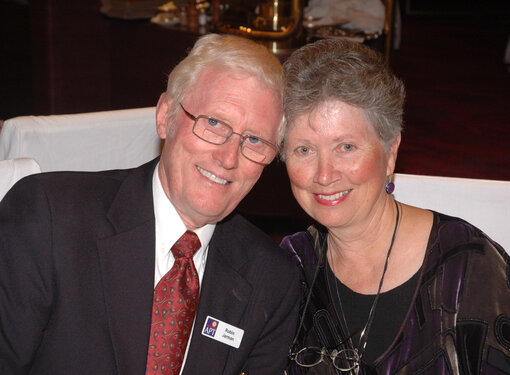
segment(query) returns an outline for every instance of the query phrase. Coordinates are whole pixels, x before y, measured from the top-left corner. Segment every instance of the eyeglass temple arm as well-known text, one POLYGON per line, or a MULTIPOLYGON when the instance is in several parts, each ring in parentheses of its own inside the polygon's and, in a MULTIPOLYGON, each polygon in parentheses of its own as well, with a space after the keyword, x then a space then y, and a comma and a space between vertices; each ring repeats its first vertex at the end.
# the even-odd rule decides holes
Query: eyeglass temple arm
POLYGON ((181 103, 179 103, 180 106, 187 116, 194 120, 195 122, 198 118, 197 117, 193 115, 185 109, 181 103))

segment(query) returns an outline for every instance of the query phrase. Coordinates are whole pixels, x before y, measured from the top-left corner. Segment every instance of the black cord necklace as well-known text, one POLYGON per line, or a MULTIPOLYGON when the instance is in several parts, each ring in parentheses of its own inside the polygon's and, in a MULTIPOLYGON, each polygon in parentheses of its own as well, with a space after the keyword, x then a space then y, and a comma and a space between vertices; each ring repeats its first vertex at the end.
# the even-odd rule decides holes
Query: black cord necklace
MULTIPOLYGON (((377 293, 370 309, 367 321, 361 332, 359 342, 357 348, 354 348, 355 356, 358 358, 354 359, 358 362, 358 366, 353 369, 355 374, 358 374, 359 368, 359 364, 364 354, 367 343, 368 335, 374 319, 376 306, 379 299, 385 275, 387 270, 389 258, 394 244, 400 219, 400 211, 398 203, 394 201, 397 213, 396 216, 394 229, 390 245, 387 254, 382 275, 379 284, 377 293)), ((338 288, 338 280, 335 284, 336 292, 341 315, 345 329, 347 330, 347 324, 344 312, 343 311, 342 305, 338 288)), ((334 274, 333 263, 331 259, 331 268, 334 274)), ((353 347, 351 339, 350 341, 351 347, 353 347)), ((328 282, 329 284, 329 278, 327 278, 328 282)))

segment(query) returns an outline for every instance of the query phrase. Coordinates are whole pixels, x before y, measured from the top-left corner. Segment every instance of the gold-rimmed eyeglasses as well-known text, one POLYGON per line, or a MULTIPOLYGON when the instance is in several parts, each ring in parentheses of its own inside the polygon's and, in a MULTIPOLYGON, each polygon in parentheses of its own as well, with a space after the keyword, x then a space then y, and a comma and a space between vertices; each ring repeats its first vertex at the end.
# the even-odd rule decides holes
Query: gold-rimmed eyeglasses
POLYGON ((204 115, 195 116, 186 110, 181 103, 179 103, 181 108, 188 117, 194 121, 192 132, 199 138, 208 143, 216 145, 220 145, 224 144, 235 134, 241 137, 240 146, 241 154, 249 160, 258 164, 267 165, 271 163, 278 151, 277 147, 273 144, 255 135, 249 134, 242 134, 234 132, 231 126, 217 119, 204 115))

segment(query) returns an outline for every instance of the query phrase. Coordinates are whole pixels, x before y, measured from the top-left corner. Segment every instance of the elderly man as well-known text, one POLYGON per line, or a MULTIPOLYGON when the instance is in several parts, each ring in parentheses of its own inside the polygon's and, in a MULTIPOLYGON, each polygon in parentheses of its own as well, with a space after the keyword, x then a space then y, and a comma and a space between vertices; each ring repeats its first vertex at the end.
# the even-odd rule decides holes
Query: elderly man
POLYGON ((160 158, 136 169, 93 173, 61 172, 32 176, 19 182, 0 204, 0 374, 7 374, 279 374, 285 366, 287 350, 296 327, 298 296, 298 273, 293 261, 264 234, 232 211, 258 180, 264 168, 275 156, 282 116, 281 102, 282 74, 280 64, 265 48, 245 39, 211 34, 200 39, 188 56, 170 73, 167 91, 159 98, 156 117, 158 135, 165 141, 160 158))

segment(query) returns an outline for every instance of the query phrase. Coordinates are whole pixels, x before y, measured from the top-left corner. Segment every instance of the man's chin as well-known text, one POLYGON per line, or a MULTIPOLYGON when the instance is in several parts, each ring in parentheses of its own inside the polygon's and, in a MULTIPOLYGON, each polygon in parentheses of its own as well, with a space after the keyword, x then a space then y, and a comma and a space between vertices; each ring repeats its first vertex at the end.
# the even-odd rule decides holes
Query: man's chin
POLYGON ((224 210, 220 211, 216 210, 202 210, 196 213, 190 220, 195 228, 199 228, 208 224, 215 224, 222 220, 230 214, 234 209, 224 210))

